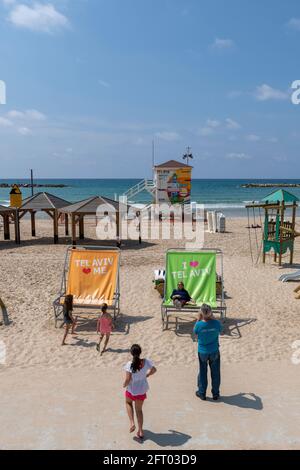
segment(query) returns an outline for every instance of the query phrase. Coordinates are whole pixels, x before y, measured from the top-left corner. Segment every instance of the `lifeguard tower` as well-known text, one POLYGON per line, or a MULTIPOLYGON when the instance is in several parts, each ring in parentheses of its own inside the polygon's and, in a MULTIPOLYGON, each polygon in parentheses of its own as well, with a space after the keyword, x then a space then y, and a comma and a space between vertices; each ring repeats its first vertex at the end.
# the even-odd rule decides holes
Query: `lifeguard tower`
POLYGON ((190 204, 191 188, 191 180, 192 168, 191 166, 174 160, 171 160, 159 165, 154 166, 155 201, 158 205, 159 203, 182 204, 190 204))
POLYGON ((282 257, 289 249, 290 255, 290 264, 293 264, 294 246, 295 238, 300 235, 295 229, 296 221, 296 216, 299 200, 297 197, 285 190, 280 189, 272 193, 264 198, 261 203, 248 205, 247 209, 253 209, 254 212, 256 208, 264 210, 265 218, 264 217, 263 236, 263 263, 266 263, 266 254, 273 250, 274 252, 274 261, 279 263, 280 267, 282 264, 282 257))
POLYGON ((162 203, 177 204, 189 204, 191 195, 192 166, 180 162, 175 160, 171 160, 153 167, 153 180, 147 179, 142 180, 136 185, 128 190, 124 195, 129 201, 135 197, 139 193, 146 190, 152 197, 152 203, 158 204, 162 203))

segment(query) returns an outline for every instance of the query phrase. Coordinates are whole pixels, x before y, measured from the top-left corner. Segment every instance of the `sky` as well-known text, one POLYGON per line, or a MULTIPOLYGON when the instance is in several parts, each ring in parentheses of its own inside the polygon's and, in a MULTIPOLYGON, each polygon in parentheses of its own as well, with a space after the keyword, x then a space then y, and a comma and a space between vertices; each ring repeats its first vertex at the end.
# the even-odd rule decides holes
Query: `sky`
POLYGON ((193 148, 193 176, 199 178, 300 178, 300 106, 293 104, 291 84, 300 77, 299 56, 300 32, 300 0, 146 0, 0 0, 0 88, 6 86, 6 100, 0 98, 0 179, 28 177, 30 167, 39 178, 142 178, 151 176, 153 138, 155 143, 155 163, 172 159, 181 160, 187 146, 193 148))

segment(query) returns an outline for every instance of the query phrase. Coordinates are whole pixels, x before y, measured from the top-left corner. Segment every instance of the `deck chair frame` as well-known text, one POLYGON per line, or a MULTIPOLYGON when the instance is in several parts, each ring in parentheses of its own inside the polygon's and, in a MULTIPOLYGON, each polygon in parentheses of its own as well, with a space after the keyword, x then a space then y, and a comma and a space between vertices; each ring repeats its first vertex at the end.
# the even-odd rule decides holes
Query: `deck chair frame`
MULTIPOLYGON (((176 331, 178 327, 178 318, 190 317, 197 312, 200 308, 200 306, 186 305, 180 309, 178 309, 172 305, 165 305, 166 300, 166 296, 167 282, 165 282, 164 291, 164 296, 161 308, 162 326, 163 330, 169 329, 170 317, 174 317, 175 327, 176 331)), ((222 322, 225 322, 226 318, 226 312, 227 310, 225 298, 224 283, 224 267, 223 254, 222 250, 213 248, 207 249, 189 250, 185 250, 189 252, 200 253, 215 253, 220 258, 221 276, 221 294, 216 297, 217 302, 217 306, 213 308, 213 313, 219 315, 222 322)), ((185 251, 184 249, 175 248, 167 250, 166 255, 166 262, 168 253, 172 252, 174 253, 178 252, 179 253, 185 251)))
MULTIPOLYGON (((65 257, 64 266, 61 284, 60 292, 59 296, 55 299, 53 303, 55 322, 55 327, 57 327, 57 323, 60 318, 63 314, 63 306, 61 303, 61 299, 65 296, 67 287, 69 267, 70 257, 70 253, 74 250, 82 251, 83 250, 113 251, 121 253, 121 250, 115 247, 105 246, 69 246, 66 253, 65 257)), ((108 306, 108 311, 112 312, 114 320, 120 313, 120 255, 118 261, 118 266, 116 286, 116 290, 113 298, 112 305, 108 306)), ((100 305, 92 305, 80 304, 78 305, 74 305, 74 309, 79 308, 83 310, 95 310, 100 309, 100 305)))

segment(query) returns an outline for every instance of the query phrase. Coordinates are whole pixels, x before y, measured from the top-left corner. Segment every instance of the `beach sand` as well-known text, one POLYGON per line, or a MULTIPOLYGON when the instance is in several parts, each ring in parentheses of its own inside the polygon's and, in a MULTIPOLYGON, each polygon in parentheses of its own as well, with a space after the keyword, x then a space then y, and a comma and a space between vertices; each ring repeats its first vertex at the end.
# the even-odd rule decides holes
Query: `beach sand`
MULTIPOLYGON (((52 225, 47 219, 39 219, 37 223, 37 239, 31 239, 29 221, 22 221, 22 246, 17 246, 12 242, 0 242, 1 271, 0 284, 0 296, 6 305, 11 323, 8 327, 0 326, 0 338, 6 345, 6 363, 0 367, 1 387, 15 374, 29 374, 33 371, 47 371, 52 378, 58 373, 74 374, 74 370, 85 371, 85 380, 98 374, 100 382, 102 372, 108 381, 110 376, 121 376, 122 367, 129 358, 128 350, 133 342, 141 343, 146 356, 151 358, 160 369, 188 370, 189 388, 193 397, 195 386, 193 379, 197 372, 197 344, 192 335, 192 322, 181 322, 177 334, 171 327, 169 331, 162 331, 160 309, 161 299, 152 282, 154 269, 163 267, 167 248, 182 247, 184 243, 176 241, 157 241, 145 242, 140 246, 135 242, 126 242, 122 250, 121 261, 121 314, 116 323, 116 329, 111 338, 108 352, 101 358, 96 351, 96 315, 89 321, 81 317, 75 337, 68 336, 69 346, 61 347, 62 329, 54 328, 52 303, 59 291, 67 243, 63 237, 60 245, 52 245, 52 225)), ((294 300, 295 283, 278 283, 279 274, 293 270, 300 266, 300 243, 296 241, 295 265, 292 269, 288 265, 278 268, 268 256, 266 265, 252 263, 250 253, 246 218, 227 220, 227 234, 205 234, 205 247, 218 247, 224 251, 224 275, 228 309, 225 333, 220 340, 223 366, 229 371, 237 371, 249 375, 255 385, 255 371, 261 367, 267 371, 269 362, 274 368, 291 363, 292 343, 300 338, 299 323, 299 311, 300 301, 294 300), (253 371, 249 368, 245 369, 245 364, 253 364, 253 371)), ((91 225, 86 228, 86 235, 95 239, 95 227, 91 225)), ((168 378, 165 373, 161 380, 161 387, 169 389, 168 378)), ((252 248, 256 258, 256 240, 252 229, 252 248)), ((290 365, 290 369, 299 375, 298 367, 290 365)), ((31 382, 32 392, 36 391, 36 381, 31 382)), ((5 445, 0 442, 0 446, 11 447, 10 440, 5 445)), ((239 387, 236 392, 246 391, 239 387)), ((160 380, 157 373, 156 384, 160 380)), ((291 389, 291 395, 297 392, 291 389)), ((288 257, 283 260, 288 264, 288 257)), ((274 441, 275 448, 279 445, 274 441)))

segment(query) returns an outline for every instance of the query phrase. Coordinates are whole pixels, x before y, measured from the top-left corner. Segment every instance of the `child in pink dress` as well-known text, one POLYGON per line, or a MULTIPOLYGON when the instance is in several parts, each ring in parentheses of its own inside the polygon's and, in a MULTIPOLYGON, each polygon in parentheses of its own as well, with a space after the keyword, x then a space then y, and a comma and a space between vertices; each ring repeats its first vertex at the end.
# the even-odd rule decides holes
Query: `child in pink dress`
POLYGON ((111 315, 107 312, 107 308, 108 308, 107 304, 103 304, 102 309, 101 307, 102 313, 98 320, 97 327, 97 333, 101 332, 100 333, 100 338, 98 343, 96 347, 97 351, 100 352, 100 347, 102 340, 105 335, 105 340, 104 347, 101 353, 101 357, 106 350, 110 337, 110 335, 114 327, 113 322, 111 315))

